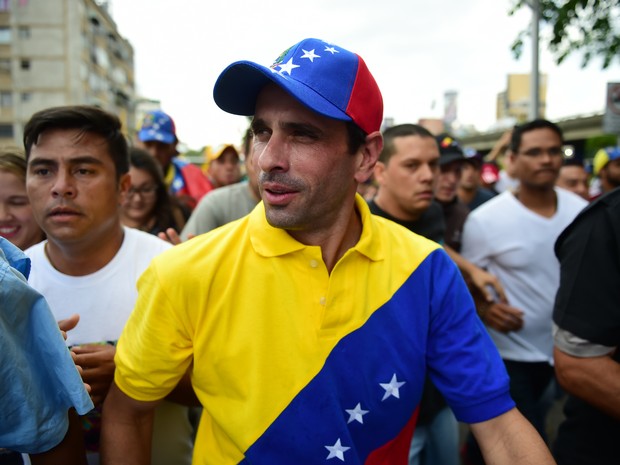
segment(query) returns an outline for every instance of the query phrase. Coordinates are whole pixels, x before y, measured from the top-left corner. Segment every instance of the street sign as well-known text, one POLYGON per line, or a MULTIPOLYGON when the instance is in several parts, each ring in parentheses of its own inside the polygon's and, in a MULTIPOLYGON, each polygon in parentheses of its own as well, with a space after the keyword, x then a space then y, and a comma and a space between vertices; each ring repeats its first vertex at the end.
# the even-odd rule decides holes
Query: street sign
POLYGON ((607 97, 604 117, 603 122, 603 131, 608 134, 615 134, 620 136, 620 83, 607 83, 607 97))

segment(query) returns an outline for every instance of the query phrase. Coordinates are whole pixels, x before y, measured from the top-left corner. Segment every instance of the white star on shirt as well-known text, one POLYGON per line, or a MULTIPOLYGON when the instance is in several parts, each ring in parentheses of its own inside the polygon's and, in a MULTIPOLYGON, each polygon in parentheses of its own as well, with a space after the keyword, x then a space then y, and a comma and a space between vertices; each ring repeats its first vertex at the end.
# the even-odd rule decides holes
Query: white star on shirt
POLYGON ((344 456, 344 452, 350 449, 350 447, 346 447, 341 445, 340 437, 333 446, 323 446, 330 452, 326 459, 327 460, 334 458, 337 458, 344 462, 345 461, 344 456))
POLYGON ((293 58, 290 58, 288 62, 285 64, 281 64, 279 73, 282 74, 286 72, 290 75, 292 70, 293 69, 301 66, 297 65, 296 65, 292 63, 293 58))
POLYGON ((315 49, 308 51, 304 49, 302 49, 304 53, 300 58, 306 58, 310 60, 312 63, 314 58, 319 58, 320 56, 315 54, 315 49))
POLYGON ((382 401, 386 400, 388 397, 393 396, 399 399, 399 388, 403 386, 406 382, 398 382, 395 373, 389 383, 379 383, 382 388, 386 391, 382 399, 382 401))
POLYGON ((327 45, 324 51, 326 51, 332 53, 332 55, 336 53, 338 53, 340 52, 333 47, 327 47, 327 45))
POLYGON ((362 424, 363 424, 363 415, 367 414, 370 411, 366 410, 362 410, 360 402, 355 407, 354 409, 345 409, 345 410, 350 416, 347 423, 351 423, 353 421, 357 421, 362 424))

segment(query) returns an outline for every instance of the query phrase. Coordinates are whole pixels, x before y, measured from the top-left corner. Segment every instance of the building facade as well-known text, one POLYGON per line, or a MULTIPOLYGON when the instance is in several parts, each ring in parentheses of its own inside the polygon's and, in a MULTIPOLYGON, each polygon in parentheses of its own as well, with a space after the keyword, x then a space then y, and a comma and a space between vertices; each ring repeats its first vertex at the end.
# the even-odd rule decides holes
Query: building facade
POLYGON ((0 145, 21 145, 24 125, 34 112, 52 106, 82 104, 96 105, 118 115, 127 131, 132 133, 135 123, 134 53, 131 44, 120 35, 114 22, 108 13, 105 2, 90 0, 0 0, 0 145))

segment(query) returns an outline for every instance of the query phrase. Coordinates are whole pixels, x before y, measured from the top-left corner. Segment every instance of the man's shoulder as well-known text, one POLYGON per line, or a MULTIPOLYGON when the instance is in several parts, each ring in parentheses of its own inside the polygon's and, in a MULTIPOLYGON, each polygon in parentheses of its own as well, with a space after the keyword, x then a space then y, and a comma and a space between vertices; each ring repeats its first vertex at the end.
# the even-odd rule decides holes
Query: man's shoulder
POLYGON ((588 205, 588 202, 578 195, 572 192, 562 188, 556 187, 555 190, 558 197, 558 201, 566 206, 571 209, 576 209, 579 211, 588 205))
POLYGON ((44 251, 47 240, 45 240, 33 245, 24 251, 24 252, 33 263, 36 260, 40 260, 41 258, 45 258, 45 253, 44 251))
POLYGON ((513 203, 514 205, 514 195, 509 191, 506 191, 494 196, 470 212, 467 218, 476 218, 491 219, 495 217, 498 212, 502 212, 513 203))
POLYGON ((134 228, 124 227, 125 237, 119 253, 131 253, 140 256, 152 257, 173 247, 171 244, 154 235, 134 228))
POLYGON ((199 205, 203 203, 208 204, 224 202, 227 202, 234 198, 244 194, 247 189, 247 181, 242 181, 232 184, 214 189, 209 192, 200 200, 199 205))

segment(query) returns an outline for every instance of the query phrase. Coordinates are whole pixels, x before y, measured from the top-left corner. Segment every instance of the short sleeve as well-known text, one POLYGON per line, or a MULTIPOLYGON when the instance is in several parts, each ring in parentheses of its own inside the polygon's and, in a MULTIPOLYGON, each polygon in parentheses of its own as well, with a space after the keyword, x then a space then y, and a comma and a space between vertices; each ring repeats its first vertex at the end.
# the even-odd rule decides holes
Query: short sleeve
POLYGON ((442 250, 432 253, 432 258, 437 263, 434 267, 432 308, 427 357, 430 377, 435 385, 443 394, 458 420, 468 423, 474 423, 491 419, 515 407, 509 393, 509 380, 503 363, 496 348, 475 311, 472 298, 457 268, 442 250))
POLYGON ((163 284, 157 267, 166 264, 161 261, 165 254, 154 260, 138 281, 138 297, 135 308, 125 326, 117 344, 115 382, 124 393, 137 400, 150 401, 162 399, 174 388, 190 366, 192 358, 192 343, 186 324, 182 319, 184 309, 179 307, 179 303, 173 304, 168 290, 163 284))
POLYGON ((603 203, 589 209, 575 220, 560 237, 556 245, 556 254, 561 264, 560 285, 556 298, 553 316, 554 322, 561 328, 587 341, 606 346, 617 346, 619 341, 620 323, 620 203, 611 208, 603 203))

